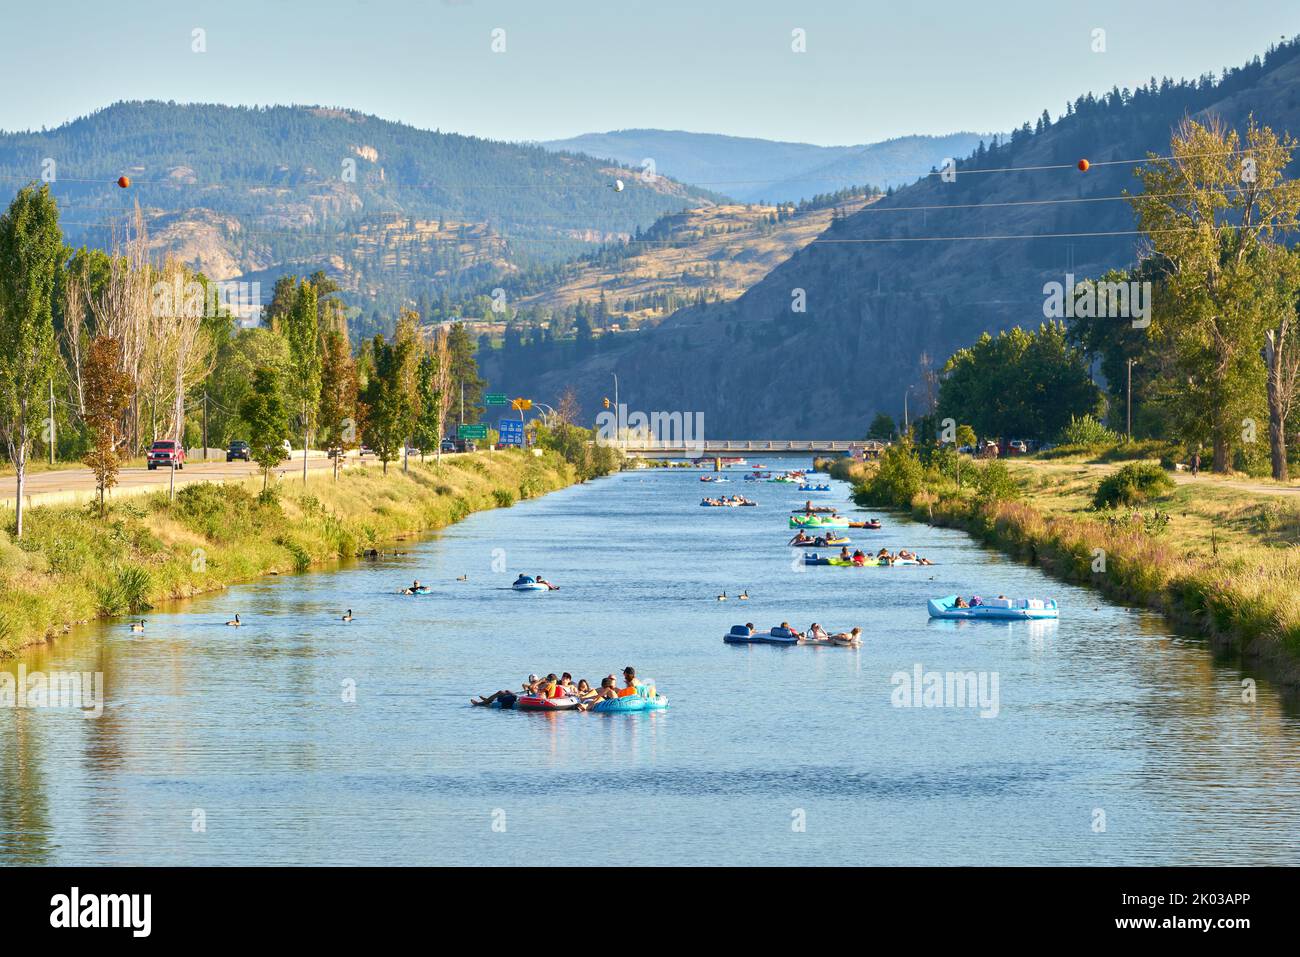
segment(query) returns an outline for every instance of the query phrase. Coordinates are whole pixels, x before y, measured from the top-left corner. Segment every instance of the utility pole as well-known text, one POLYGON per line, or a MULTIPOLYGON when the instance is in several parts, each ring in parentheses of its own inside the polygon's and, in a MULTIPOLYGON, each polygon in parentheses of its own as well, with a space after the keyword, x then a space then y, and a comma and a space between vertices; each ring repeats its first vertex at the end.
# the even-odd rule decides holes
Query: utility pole
POLYGON ((614 382, 616 426, 616 439, 621 448, 623 446, 621 409, 619 403, 619 394, 618 377, 616 373, 612 373, 614 382))
POLYGON ((203 397, 202 434, 203 446, 202 459, 206 462, 208 458, 208 392, 205 384, 203 397))
POLYGON ((49 460, 51 465, 55 465, 55 451, 57 442, 55 416, 55 404, 52 377, 49 382, 49 409, 48 413, 49 419, 49 460))
POLYGON ((460 425, 464 425, 464 413, 465 403, 464 382, 462 378, 460 385, 460 399, 459 422, 460 425))
POLYGON ((303 477, 304 487, 307 483, 307 461, 308 427, 307 401, 304 397, 302 406, 303 428, 303 446, 302 450, 303 460, 303 477))
POLYGON ((910 427, 908 408, 908 399, 911 387, 910 386, 905 390, 904 399, 904 435, 910 427))
POLYGON ((1131 415, 1132 409, 1132 369, 1134 360, 1130 357, 1127 361, 1127 400, 1126 423, 1126 433, 1128 441, 1132 441, 1131 415))

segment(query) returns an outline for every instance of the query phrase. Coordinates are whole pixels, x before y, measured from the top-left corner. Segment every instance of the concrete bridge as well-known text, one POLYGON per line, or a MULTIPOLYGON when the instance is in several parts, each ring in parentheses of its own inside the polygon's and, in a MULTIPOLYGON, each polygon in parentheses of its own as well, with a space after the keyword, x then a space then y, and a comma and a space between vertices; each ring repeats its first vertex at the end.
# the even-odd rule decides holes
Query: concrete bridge
POLYGON ((877 453, 884 446, 877 442, 851 439, 711 440, 687 442, 680 440, 652 439, 630 435, 618 440, 609 440, 605 443, 620 448, 628 454, 649 457, 745 457, 762 454, 773 455, 794 453, 811 454, 877 453))

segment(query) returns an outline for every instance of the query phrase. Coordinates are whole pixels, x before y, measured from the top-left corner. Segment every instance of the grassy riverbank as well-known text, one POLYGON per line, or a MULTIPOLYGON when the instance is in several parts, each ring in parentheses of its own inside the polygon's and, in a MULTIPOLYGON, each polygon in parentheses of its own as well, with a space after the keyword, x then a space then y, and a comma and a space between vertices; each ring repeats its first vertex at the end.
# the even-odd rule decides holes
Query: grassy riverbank
POLYGON ((515 450, 450 457, 440 466, 412 461, 408 473, 393 465, 385 476, 375 467, 346 468, 336 483, 327 471, 311 477, 305 487, 300 480, 285 478, 273 497, 259 497, 261 480, 186 485, 171 502, 164 492, 118 500, 104 521, 89 507, 38 506, 27 513, 25 539, 16 543, 8 531, 0 531, 0 658, 67 630, 71 624, 105 616, 136 614, 161 601, 193 595, 266 574, 303 570, 316 563, 353 556, 403 535, 444 527, 476 511, 510 505, 572 484, 577 478, 574 468, 553 451, 536 458, 515 450))
POLYGON ((1300 686, 1300 497, 1272 495, 1244 482, 1207 476, 1180 476, 1172 489, 1121 509, 1097 509, 1092 502, 1100 482, 1120 467, 1107 461, 1056 461, 1012 460, 990 472, 964 458, 960 486, 952 457, 906 463, 900 454, 875 465, 829 460, 819 464, 833 476, 853 482, 859 504, 906 509, 916 520, 964 529, 985 543, 1030 562, 1065 580, 1090 584, 1118 602, 1156 608, 1175 621, 1197 629, 1251 663, 1266 662, 1271 673, 1287 684, 1300 686))

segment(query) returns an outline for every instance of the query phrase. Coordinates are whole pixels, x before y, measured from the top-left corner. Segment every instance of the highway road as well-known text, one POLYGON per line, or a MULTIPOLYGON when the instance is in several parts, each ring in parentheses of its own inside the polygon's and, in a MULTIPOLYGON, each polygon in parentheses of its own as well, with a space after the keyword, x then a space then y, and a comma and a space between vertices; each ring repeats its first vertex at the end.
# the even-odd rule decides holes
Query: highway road
MULTIPOLYGON (((93 495, 96 486, 93 474, 88 468, 79 467, 28 473, 24 493, 31 505, 50 504, 87 499, 93 495)), ((256 464, 240 461, 228 463, 222 458, 205 461, 196 458, 188 461, 183 469, 174 472, 176 487, 195 482, 240 480, 261 475, 256 464)), ((131 493, 144 493, 151 490, 166 490, 173 477, 171 470, 162 468, 151 471, 142 466, 125 468, 119 472, 118 483, 112 494, 131 493)), ((16 481, 13 474, 0 477, 0 506, 15 507, 16 481)), ((302 458, 297 456, 282 463, 275 471, 287 480, 302 474, 302 458)), ((316 472, 332 469, 332 461, 324 455, 308 456, 308 472, 316 472)), ((349 466, 379 464, 373 456, 360 457, 353 453, 346 459, 349 466)), ((389 466, 400 468, 400 460, 389 466)))

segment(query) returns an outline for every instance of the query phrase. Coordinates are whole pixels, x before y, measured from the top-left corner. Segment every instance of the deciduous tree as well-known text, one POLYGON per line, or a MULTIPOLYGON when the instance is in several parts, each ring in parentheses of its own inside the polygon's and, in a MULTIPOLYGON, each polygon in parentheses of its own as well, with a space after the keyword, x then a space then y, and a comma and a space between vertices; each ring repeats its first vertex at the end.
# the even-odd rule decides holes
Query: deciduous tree
POLYGON ((279 375, 274 368, 263 366, 255 370, 250 390, 240 405, 240 415, 250 428, 249 444, 252 458, 261 468, 264 480, 263 492, 267 489, 270 472, 285 459, 284 443, 289 427, 289 412, 284 399, 279 375))
POLYGON ((106 492, 116 485, 121 460, 119 450, 125 439, 122 432, 122 420, 134 393, 134 383, 121 368, 121 345, 113 338, 101 335, 91 340, 86 350, 80 377, 84 399, 84 421, 90 433, 91 447, 84 460, 95 476, 101 518, 106 515, 106 492))
POLYGON ((47 186, 22 188, 0 220, 0 427, 16 472, 16 538, 22 538, 27 460, 34 434, 45 409, 44 397, 56 367, 57 349, 53 324, 53 301, 56 285, 56 274, 65 255, 56 204, 47 186))

